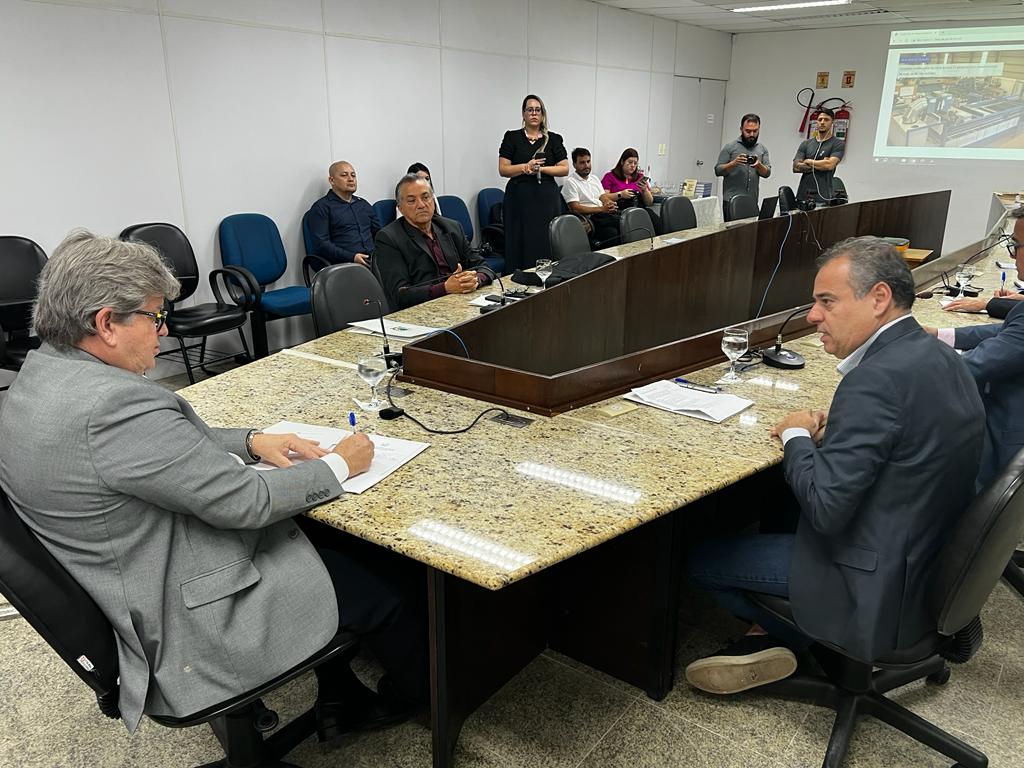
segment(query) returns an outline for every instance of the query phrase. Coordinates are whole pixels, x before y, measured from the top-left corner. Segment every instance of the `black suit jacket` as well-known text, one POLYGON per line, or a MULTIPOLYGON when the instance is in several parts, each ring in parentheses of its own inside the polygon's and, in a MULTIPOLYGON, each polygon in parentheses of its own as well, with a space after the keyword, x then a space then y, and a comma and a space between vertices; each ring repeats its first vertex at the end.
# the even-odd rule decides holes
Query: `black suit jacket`
POLYGON ((792 439, 785 445, 784 472, 801 508, 790 572, 790 598, 797 625, 810 637, 840 646, 857 659, 872 661, 895 649, 909 646, 937 628, 926 599, 936 558, 955 521, 972 501, 983 436, 984 410, 971 374, 953 350, 926 333, 914 319, 905 319, 885 331, 870 346, 860 364, 845 376, 835 393, 822 446, 803 436, 792 439))
MULTIPOLYGON (((379 231, 375 240, 374 266, 388 299, 389 305, 393 311, 416 305, 430 299, 430 286, 444 281, 422 234, 402 217, 379 231)), ((482 258, 470 252, 462 227, 457 221, 435 215, 433 222, 435 235, 452 272, 461 264, 464 270, 472 270, 484 265, 482 258)))

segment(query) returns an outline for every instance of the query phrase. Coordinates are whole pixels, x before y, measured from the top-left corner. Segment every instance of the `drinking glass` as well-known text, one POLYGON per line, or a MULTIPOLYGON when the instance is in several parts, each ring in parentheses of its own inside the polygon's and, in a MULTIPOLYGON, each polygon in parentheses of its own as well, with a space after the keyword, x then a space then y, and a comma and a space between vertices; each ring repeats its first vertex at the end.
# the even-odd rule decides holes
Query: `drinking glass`
POLYGON ((736 361, 747 351, 749 342, 747 330, 739 327, 729 327, 724 330, 721 345, 722 352, 730 359, 730 369, 719 383, 734 383, 742 381, 741 377, 735 372, 736 361))
POLYGON ((377 386, 386 374, 388 369, 386 361, 382 354, 361 359, 357 363, 357 374, 371 388, 371 398, 368 402, 355 399, 356 404, 363 410, 376 412, 381 410, 385 405, 384 401, 379 399, 377 393, 377 386))
POLYGON ((973 268, 970 265, 963 264, 956 266, 955 279, 958 287, 960 291, 960 295, 963 296, 963 292, 965 288, 969 283, 974 274, 973 268))
POLYGON ((536 263, 535 271, 542 281, 542 289, 546 291, 546 281, 553 271, 553 262, 548 259, 539 259, 536 263))

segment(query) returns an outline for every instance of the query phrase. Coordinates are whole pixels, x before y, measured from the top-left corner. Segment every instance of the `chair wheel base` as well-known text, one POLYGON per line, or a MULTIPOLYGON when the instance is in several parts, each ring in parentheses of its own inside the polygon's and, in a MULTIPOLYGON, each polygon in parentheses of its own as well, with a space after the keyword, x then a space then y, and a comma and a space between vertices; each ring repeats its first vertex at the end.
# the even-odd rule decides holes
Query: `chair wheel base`
POLYGON ((927 684, 940 686, 946 684, 949 680, 951 676, 951 672, 950 667, 946 666, 941 669, 929 675, 925 678, 927 684))

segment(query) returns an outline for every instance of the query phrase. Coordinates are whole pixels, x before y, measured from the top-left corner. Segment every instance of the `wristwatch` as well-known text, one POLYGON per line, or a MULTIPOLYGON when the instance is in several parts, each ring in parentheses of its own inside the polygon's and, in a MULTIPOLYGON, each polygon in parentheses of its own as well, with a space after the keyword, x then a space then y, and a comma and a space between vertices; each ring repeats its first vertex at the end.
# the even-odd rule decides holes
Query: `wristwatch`
POLYGON ((255 462, 261 461, 261 457, 253 452, 253 440, 255 436, 263 434, 261 430, 253 429, 247 433, 245 440, 245 448, 250 458, 255 462))

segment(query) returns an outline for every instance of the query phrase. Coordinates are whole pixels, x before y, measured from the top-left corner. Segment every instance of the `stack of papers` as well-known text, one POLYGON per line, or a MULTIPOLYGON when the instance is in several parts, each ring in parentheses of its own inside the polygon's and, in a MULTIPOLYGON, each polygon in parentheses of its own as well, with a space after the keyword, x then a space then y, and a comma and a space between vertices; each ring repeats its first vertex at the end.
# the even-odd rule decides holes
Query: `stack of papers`
MULTIPOLYGON (((368 435, 375 447, 374 456, 369 469, 364 473, 347 480, 342 485, 344 492, 360 494, 388 476, 430 446, 428 443, 417 442, 377 435, 368 435)), ((352 433, 347 430, 286 421, 282 421, 263 430, 267 433, 294 433, 306 439, 316 442, 326 450, 331 450, 340 441, 352 433)), ((256 470, 271 470, 276 468, 263 462, 253 465, 256 470)), ((298 463, 306 460, 293 456, 291 461, 298 463)))
MULTIPOLYGON (((384 326, 388 335, 395 338, 404 339, 418 338, 442 330, 438 328, 398 322, 388 319, 384 319, 384 326)), ((360 329, 359 332, 381 335, 381 321, 377 319, 371 319, 348 324, 355 329, 360 329)))
POLYGON ((1011 260, 1011 261, 996 260, 995 264, 996 264, 997 269, 1004 270, 1016 270, 1016 262, 1011 260))
POLYGON ((729 394, 719 393, 707 393, 682 387, 670 380, 653 383, 639 388, 635 388, 628 394, 624 395, 625 399, 644 404, 668 411, 719 423, 752 405, 753 401, 729 394))

